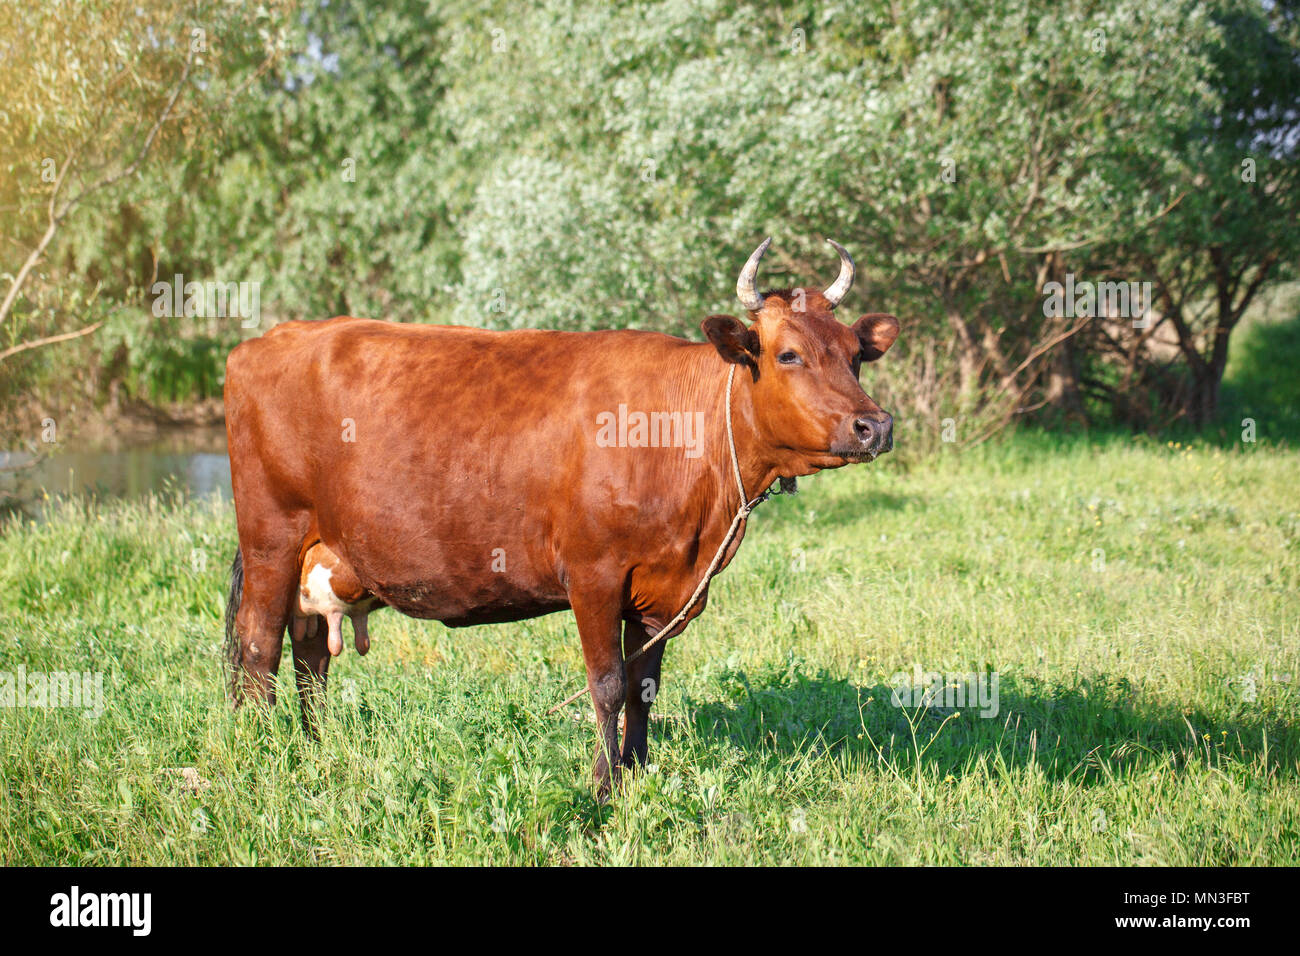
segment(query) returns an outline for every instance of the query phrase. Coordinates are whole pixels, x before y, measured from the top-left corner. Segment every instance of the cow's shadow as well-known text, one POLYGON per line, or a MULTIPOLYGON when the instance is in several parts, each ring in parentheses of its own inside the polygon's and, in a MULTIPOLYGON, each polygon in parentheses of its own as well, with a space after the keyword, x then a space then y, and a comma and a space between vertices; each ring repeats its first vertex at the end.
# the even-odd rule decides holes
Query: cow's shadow
POLYGON ((790 669, 780 673, 749 674, 742 670, 725 671, 710 682, 722 698, 687 699, 686 728, 668 726, 667 734, 686 732, 743 749, 750 757, 782 764, 797 756, 845 753, 859 755, 889 771, 914 770, 919 759, 923 771, 959 777, 976 762, 986 759, 1011 769, 1035 765, 1047 778, 1085 785, 1162 761, 1217 765, 1233 760, 1286 779, 1295 779, 1300 758, 1300 732, 1278 713, 1255 706, 1233 687, 1228 694, 1241 700, 1214 714, 1200 708, 1185 709, 1161 704, 1126 679, 1099 675, 1067 687, 1030 678, 999 678, 997 716, 981 716, 979 706, 925 706, 899 707, 894 687, 883 684, 857 685, 847 680, 790 669))

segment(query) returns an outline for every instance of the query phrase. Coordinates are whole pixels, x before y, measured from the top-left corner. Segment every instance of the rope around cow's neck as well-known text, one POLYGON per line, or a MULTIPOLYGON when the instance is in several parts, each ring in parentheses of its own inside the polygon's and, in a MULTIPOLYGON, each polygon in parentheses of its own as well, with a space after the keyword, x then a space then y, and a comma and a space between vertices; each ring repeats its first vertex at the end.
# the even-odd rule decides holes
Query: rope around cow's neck
MULTIPOLYGON (((751 500, 747 499, 738 459, 731 416, 731 395, 736 366, 732 364, 728 374, 725 403, 725 419, 730 458, 741 504, 711 563, 689 599, 675 617, 636 651, 624 659, 624 665, 638 658, 667 635, 696 604, 711 579, 717 572, 718 565, 731 543, 740 524, 756 506, 766 500, 771 494, 768 490, 751 500)), ((548 717, 590 691, 589 686, 585 686, 546 712, 548 717)))

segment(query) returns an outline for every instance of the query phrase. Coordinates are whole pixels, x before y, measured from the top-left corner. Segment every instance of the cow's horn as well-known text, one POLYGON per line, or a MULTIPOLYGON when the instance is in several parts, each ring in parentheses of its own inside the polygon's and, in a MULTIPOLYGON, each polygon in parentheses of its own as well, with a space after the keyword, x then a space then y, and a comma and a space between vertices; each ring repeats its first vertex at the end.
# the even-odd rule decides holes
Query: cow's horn
POLYGON ((841 262, 840 272, 835 282, 822 294, 833 310, 852 287, 855 277, 855 265, 847 250, 834 240, 828 239, 828 243, 832 245, 839 254, 841 262))
POLYGON ((756 283, 756 276, 759 263, 773 240, 769 236, 752 254, 741 271, 738 279, 736 288, 739 301, 748 311, 757 312, 762 308, 764 300, 763 296, 759 294, 756 283))

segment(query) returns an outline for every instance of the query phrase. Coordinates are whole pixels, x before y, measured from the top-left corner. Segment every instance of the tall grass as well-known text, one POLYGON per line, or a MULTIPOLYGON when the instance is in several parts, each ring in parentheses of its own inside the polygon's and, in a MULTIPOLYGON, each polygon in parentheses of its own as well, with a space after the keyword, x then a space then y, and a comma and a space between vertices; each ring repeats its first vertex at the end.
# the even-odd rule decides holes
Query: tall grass
POLYGON ((1221 448, 1112 437, 1098 443, 1023 434, 1008 442, 942 454, 920 467, 893 460, 804 480, 801 493, 762 506, 736 561, 713 585, 709 611, 669 647, 651 740, 651 764, 607 807, 595 803, 587 779, 595 732, 582 703, 551 718, 544 711, 583 678, 571 615, 457 632, 383 611, 372 618, 374 649, 364 660, 348 650, 331 672, 331 708, 319 746, 302 737, 287 655, 276 709, 230 713, 222 697, 219 651, 224 574, 235 540, 230 506, 168 498, 129 504, 55 503, 43 523, 10 523, 0 536, 0 671, 102 671, 108 706, 97 720, 69 710, 0 707, 0 860, 6 863, 777 863, 1292 864, 1300 863, 1300 513, 1295 492, 1300 453, 1264 444, 1221 448), (970 708, 893 706, 894 674, 926 671, 999 674, 999 714, 985 719, 970 708))

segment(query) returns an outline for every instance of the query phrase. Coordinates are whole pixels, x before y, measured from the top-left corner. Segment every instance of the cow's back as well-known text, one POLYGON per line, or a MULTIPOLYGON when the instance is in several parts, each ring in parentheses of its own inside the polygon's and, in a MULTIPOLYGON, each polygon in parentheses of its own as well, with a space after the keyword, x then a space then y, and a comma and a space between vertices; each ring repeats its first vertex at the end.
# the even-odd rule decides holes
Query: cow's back
POLYGON ((660 334, 634 331, 579 333, 527 330, 506 332, 343 319, 287 323, 236 348, 227 364, 227 418, 236 506, 272 491, 281 506, 309 514, 323 541, 351 564, 366 587, 402 611, 458 624, 521 618, 567 607, 567 575, 575 562, 603 560, 612 540, 624 538, 658 508, 654 490, 674 481, 673 469, 689 466, 678 449, 645 449, 637 456, 595 442, 596 418, 623 405, 653 409, 684 400, 665 395, 665 383, 680 377, 673 366, 695 345, 660 334))

